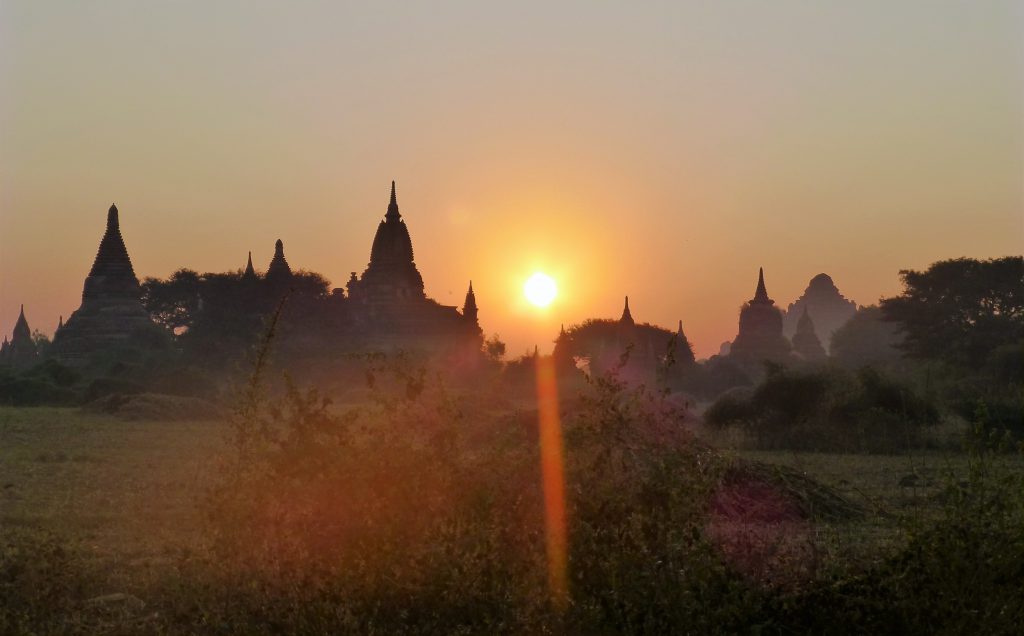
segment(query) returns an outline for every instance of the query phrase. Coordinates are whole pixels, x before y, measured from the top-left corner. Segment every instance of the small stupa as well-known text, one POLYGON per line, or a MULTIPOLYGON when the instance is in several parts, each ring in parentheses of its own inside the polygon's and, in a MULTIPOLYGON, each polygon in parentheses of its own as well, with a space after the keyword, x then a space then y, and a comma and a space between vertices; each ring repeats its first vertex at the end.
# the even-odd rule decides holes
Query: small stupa
POLYGON ((827 358, 827 354, 816 333, 814 324, 805 305, 797 325, 796 332, 792 339, 793 351, 807 362, 818 362, 827 358))

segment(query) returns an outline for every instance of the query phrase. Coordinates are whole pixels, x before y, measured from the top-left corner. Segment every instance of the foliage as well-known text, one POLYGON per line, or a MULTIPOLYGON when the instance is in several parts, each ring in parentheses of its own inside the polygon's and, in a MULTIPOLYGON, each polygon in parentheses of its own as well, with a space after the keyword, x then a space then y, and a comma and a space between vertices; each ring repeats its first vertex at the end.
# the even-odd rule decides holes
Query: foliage
POLYGON ((856 369, 865 366, 886 364, 897 360, 902 356, 898 346, 902 340, 898 325, 883 320, 882 310, 877 306, 860 307, 852 318, 837 330, 832 336, 830 347, 831 356, 838 363, 847 368, 856 369))
POLYGON ((899 323, 905 338, 901 346, 908 354, 920 358, 942 360, 976 369, 983 365, 992 351, 997 347, 1024 339, 1024 257, 1006 257, 981 261, 964 258, 935 262, 926 271, 902 270, 899 274, 905 288, 900 296, 881 300, 881 308, 885 319, 899 323))
POLYGON ((828 369, 792 371, 776 368, 749 396, 725 395, 705 412, 705 421, 713 427, 740 426, 754 437, 759 447, 823 450, 890 452, 916 442, 921 428, 938 422, 939 415, 937 408, 906 385, 889 378, 868 367, 854 374, 838 369, 828 369))

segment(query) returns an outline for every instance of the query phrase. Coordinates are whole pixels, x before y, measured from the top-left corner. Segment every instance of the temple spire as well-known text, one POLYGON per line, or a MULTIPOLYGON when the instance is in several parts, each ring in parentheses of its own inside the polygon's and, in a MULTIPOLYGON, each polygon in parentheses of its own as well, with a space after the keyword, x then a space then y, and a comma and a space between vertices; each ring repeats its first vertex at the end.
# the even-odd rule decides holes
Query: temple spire
POLYGON ((119 225, 118 210, 115 204, 112 204, 108 211, 107 226, 107 231, 119 231, 119 225))
POLYGON ((768 297, 764 280, 763 267, 759 269, 759 278, 755 295, 751 302, 754 303, 773 304, 774 301, 768 297))
POLYGON ((249 250, 247 264, 242 277, 243 280, 253 280, 257 278, 252 262, 251 250, 250 252, 249 250))
POLYGON ((386 219, 401 219, 397 202, 396 189, 396 184, 393 179, 391 187, 390 199, 386 215, 386 219))
POLYGON ((623 312, 620 318, 620 323, 630 325, 636 324, 635 323, 630 311, 629 305, 628 294, 625 298, 625 302, 623 312))
POLYGON ((266 278, 269 280, 285 278, 289 278, 292 273, 291 269, 285 258, 283 248, 283 241, 278 239, 275 244, 275 253, 267 269, 266 278))
POLYGON ((470 281, 463 308, 463 316, 474 323, 478 323, 478 309, 472 284, 472 281, 470 281))

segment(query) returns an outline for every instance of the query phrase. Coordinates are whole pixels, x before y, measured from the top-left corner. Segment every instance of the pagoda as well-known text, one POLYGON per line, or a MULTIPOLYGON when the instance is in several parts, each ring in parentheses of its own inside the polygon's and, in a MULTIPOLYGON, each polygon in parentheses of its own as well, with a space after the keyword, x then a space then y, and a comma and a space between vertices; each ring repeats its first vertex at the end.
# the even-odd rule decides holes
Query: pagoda
POLYGON ((798 330, 798 325, 805 310, 813 321, 814 326, 824 348, 828 351, 833 333, 851 319, 857 310, 856 303, 845 298, 838 289, 829 275, 821 273, 812 278, 802 296, 788 306, 784 319, 784 334, 791 339, 798 330))
POLYGON ((765 287, 763 268, 760 268, 757 286, 754 297, 740 309, 739 332, 730 349, 730 356, 755 363, 764 360, 782 360, 788 356, 790 346, 783 334, 783 318, 781 310, 775 306, 774 301, 769 297, 765 287))
POLYGON ((482 338, 475 295, 471 282, 467 292, 462 312, 455 306, 442 305, 426 295, 422 277, 415 263, 411 235, 397 203, 396 184, 392 180, 389 202, 384 217, 379 223, 372 243, 369 264, 359 277, 353 272, 347 284, 347 307, 353 323, 367 345, 376 348, 425 348, 432 349, 456 342, 465 343, 468 336, 474 343, 482 338))
POLYGON ((54 334, 53 350, 57 358, 68 364, 75 365, 85 364, 94 355, 113 348, 125 347, 147 348, 160 342, 163 335, 159 328, 151 319, 141 301, 141 290, 120 231, 118 209, 113 204, 108 211, 106 228, 93 264, 84 284, 81 305, 54 334))
POLYGON ((794 352, 807 362, 817 362, 827 359, 827 354, 816 333, 815 326, 805 305, 792 340, 794 352))
POLYGON ((0 345, 0 363, 16 368, 25 368, 30 366, 38 360, 38 349, 31 335, 31 331, 24 313, 24 305, 22 305, 9 344, 5 335, 3 345, 0 345))

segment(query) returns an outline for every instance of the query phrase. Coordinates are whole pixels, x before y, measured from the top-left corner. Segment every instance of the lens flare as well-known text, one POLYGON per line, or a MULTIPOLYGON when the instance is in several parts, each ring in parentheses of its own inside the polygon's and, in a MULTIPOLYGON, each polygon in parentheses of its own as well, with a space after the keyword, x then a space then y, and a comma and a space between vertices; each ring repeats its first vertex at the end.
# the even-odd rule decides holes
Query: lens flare
POLYGON ((540 356, 536 358, 539 437, 541 457, 541 466, 545 512, 546 541, 549 587, 552 603, 557 609, 564 609, 568 602, 567 565, 567 530, 562 440, 556 372, 552 356, 540 356))

